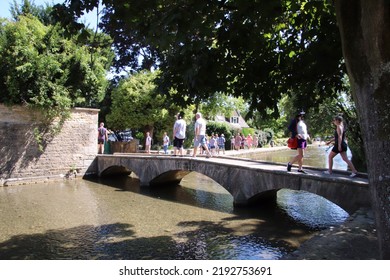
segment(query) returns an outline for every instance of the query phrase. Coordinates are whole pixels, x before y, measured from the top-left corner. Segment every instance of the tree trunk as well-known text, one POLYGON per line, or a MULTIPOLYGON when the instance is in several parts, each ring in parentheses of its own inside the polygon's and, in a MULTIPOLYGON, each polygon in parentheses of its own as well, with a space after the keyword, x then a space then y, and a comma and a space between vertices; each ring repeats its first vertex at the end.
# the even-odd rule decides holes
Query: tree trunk
POLYGON ((376 218, 376 222, 381 258, 390 260, 390 140, 390 6, 390 1, 386 0, 335 0, 337 17, 342 41, 343 53, 351 84, 353 97, 357 107, 367 160, 369 183, 372 196, 372 205, 376 218))

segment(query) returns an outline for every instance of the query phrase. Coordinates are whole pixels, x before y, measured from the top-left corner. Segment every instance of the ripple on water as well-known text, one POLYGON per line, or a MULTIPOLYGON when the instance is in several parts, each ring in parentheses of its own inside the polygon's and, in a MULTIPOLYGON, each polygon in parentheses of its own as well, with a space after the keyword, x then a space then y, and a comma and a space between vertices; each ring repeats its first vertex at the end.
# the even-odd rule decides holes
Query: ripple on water
POLYGON ((323 229, 332 226, 338 225, 344 222, 349 216, 349 214, 337 205, 322 197, 308 192, 283 189, 278 191, 277 200, 279 207, 287 213, 293 219, 313 229, 323 229))
POLYGON ((200 260, 204 259, 221 260, 267 260, 278 259, 287 253, 282 242, 271 242, 261 237, 254 235, 237 236, 231 235, 216 235, 200 231, 187 242, 177 243, 177 259, 196 259, 200 260))

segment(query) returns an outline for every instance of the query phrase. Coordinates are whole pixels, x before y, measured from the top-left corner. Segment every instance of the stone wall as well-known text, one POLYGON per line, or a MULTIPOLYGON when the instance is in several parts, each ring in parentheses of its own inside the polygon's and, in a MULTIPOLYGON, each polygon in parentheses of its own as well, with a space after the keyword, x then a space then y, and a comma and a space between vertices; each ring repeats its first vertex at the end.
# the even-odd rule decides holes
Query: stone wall
POLYGON ((0 104, 0 185, 7 185, 46 180, 54 178, 82 176, 94 169, 94 162, 97 151, 97 138, 98 116, 99 110, 93 109, 76 108, 72 110, 71 115, 61 126, 58 133, 53 133, 45 123, 40 114, 24 107, 18 106, 8 107, 0 104))

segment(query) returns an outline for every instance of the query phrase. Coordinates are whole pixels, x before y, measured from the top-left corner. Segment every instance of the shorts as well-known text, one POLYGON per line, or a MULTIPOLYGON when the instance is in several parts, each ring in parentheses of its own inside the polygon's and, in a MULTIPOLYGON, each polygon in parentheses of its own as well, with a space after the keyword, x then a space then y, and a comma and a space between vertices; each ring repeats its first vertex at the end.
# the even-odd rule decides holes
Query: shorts
POLYGON ((307 145, 307 141, 304 139, 298 139, 298 144, 297 148, 306 149, 307 145))
POLYGON ((182 149, 183 145, 184 139, 180 139, 176 137, 175 137, 173 142, 173 146, 180 149, 181 147, 182 149))
MULTIPOLYGON (((338 149, 338 144, 336 143, 332 149, 332 153, 333 152, 337 154, 341 152, 338 149)), ((341 145, 342 149, 342 152, 346 152, 348 148, 347 144, 344 142, 343 141, 341 145)))
POLYGON ((220 149, 224 149, 225 148, 224 145, 218 145, 219 150, 220 149))
POLYGON ((194 146, 195 147, 199 147, 200 145, 204 146, 206 144, 206 140, 205 135, 199 135, 195 137, 194 146))
POLYGON ((104 142, 104 139, 98 139, 98 144, 104 144, 105 140, 104 142))

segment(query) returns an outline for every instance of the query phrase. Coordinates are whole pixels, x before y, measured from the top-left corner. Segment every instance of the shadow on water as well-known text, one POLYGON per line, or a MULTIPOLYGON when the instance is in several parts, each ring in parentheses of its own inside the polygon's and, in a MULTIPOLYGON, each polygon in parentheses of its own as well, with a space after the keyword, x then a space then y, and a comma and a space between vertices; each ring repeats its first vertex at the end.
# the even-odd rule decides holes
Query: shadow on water
MULTIPOLYGON (((167 260, 196 259, 200 260, 217 259, 279 259, 295 249, 310 236, 306 227, 295 223, 284 214, 270 207, 256 208, 233 208, 232 199, 227 193, 217 194, 220 185, 208 192, 203 190, 197 194, 200 199, 190 198, 191 203, 185 202, 189 207, 179 207, 189 213, 179 214, 180 219, 164 231, 160 231, 155 236, 148 235, 142 223, 126 218, 127 222, 117 222, 121 213, 117 211, 112 203, 117 201, 118 196, 109 191, 103 191, 102 185, 76 181, 62 183, 56 186, 41 186, 34 194, 34 201, 47 200, 47 194, 51 193, 50 198, 54 205, 58 205, 57 199, 64 200, 64 207, 69 208, 69 199, 74 200, 76 194, 81 203, 85 198, 93 203, 85 203, 85 207, 97 207, 100 219, 93 215, 89 215, 90 218, 82 220, 84 224, 79 226, 70 226, 75 223, 67 221, 56 223, 58 228, 51 224, 46 225, 49 215, 43 215, 41 220, 38 215, 32 215, 34 220, 24 224, 22 220, 15 221, 22 226, 20 233, 11 227, 8 238, 4 238, 0 243, 0 259, 13 260, 83 259, 117 260, 121 259, 136 260, 148 259, 167 260), (211 203, 209 198, 205 200, 205 196, 215 196, 214 201, 226 205, 221 208, 217 206, 201 207, 211 203), (31 225, 37 229, 41 228, 41 232, 28 232, 31 225), (108 207, 114 211, 105 215, 108 207), (51 194, 58 191, 58 196, 51 194), (113 220, 108 224, 107 219, 113 220), (88 195, 82 196, 85 191, 88 195)), ((160 209, 168 214, 176 208, 175 203, 183 204, 182 198, 188 198, 189 194, 177 195, 170 189, 166 197, 155 190, 145 190, 137 185, 137 180, 120 178, 117 182, 108 184, 120 191, 136 192, 140 188, 143 195, 151 197, 150 206, 164 207, 162 201, 173 202, 173 208, 160 209)), ((34 209, 33 213, 50 209, 57 212, 67 210, 62 208, 52 208, 46 203, 42 209, 34 209)), ((173 187, 172 189, 192 193, 191 187, 173 187)), ((31 199, 31 188, 23 188, 26 195, 31 199)), ((19 193, 13 197, 19 202, 24 201, 19 193)), ((157 224, 151 226, 161 228, 161 221, 156 220, 157 224)), ((29 206, 25 205, 20 211, 29 211, 29 206)), ((153 215, 144 208, 145 217, 153 215)), ((24 212, 19 212, 22 217, 30 217, 24 212)), ((72 215, 65 219, 73 220, 72 215)), ((14 189, 6 189, 13 193, 14 189)), ((126 201, 129 197, 122 199, 126 201)))
POLYGON ((50 230, 44 233, 25 235, 17 235, 4 242, 0 243, 0 260, 49 260, 53 259, 90 260, 118 260, 122 259, 133 260, 150 260, 154 259, 163 260, 173 259, 178 260, 185 259, 189 260, 224 259, 278 259, 294 248, 282 241, 270 242, 259 236, 249 236, 235 237, 231 235, 232 230, 220 224, 205 221, 185 222, 179 225, 184 228, 197 228, 179 234, 178 241, 169 236, 163 236, 148 238, 136 238, 130 224, 109 224, 98 226, 81 226, 68 229, 50 230))
MULTIPOLYGON (((117 189, 115 191, 126 192, 130 192, 168 201, 197 207, 206 208, 211 210, 224 212, 228 213, 232 213, 233 197, 228 193, 218 193, 217 197, 215 193, 209 190, 188 188, 181 185, 169 185, 154 187, 144 186, 140 186, 138 179, 124 175, 124 176, 107 177, 97 178, 95 177, 87 179, 93 182, 101 184, 117 189), (216 199, 224 203, 216 203, 216 199), (228 202, 231 202, 231 206, 228 202)), ((224 189, 221 185, 220 189, 224 189)))
POLYGON ((131 192, 162 200, 215 211, 232 214, 243 219, 252 218, 260 220, 276 221, 279 228, 281 219, 283 221, 282 225, 287 225, 287 228, 299 224, 304 228, 311 230, 320 230, 332 226, 340 224, 348 218, 348 213, 333 203, 320 196, 308 192, 283 189, 276 191, 273 198, 272 195, 259 200, 253 205, 242 207, 233 207, 233 197, 221 186, 211 179, 196 172, 192 172, 183 179, 183 183, 179 185, 170 185, 154 187, 140 186, 138 180, 127 176, 120 176, 104 178, 95 178, 94 180, 99 183, 114 188, 118 191, 131 192))
POLYGON ((139 180, 127 177, 116 177, 114 178, 102 178, 98 179, 99 184, 103 184, 124 192, 132 192, 157 199, 230 214, 230 217, 222 218, 220 222, 212 222, 205 220, 182 221, 178 224, 183 230, 175 235, 175 259, 277 259, 294 250, 316 230, 293 219, 273 201, 248 207, 233 207, 233 197, 220 186, 217 190, 206 188, 207 190, 182 186, 168 186, 153 188, 139 186, 139 180))
MULTIPOLYGON (((0 258, 9 260, 32 259, 119 259, 131 257, 131 252, 141 246, 135 246, 137 242, 132 242, 128 239, 135 233, 131 229, 132 226, 128 224, 110 224, 98 226, 85 225, 68 229, 53 230, 49 230, 44 233, 17 235, 6 241, 0 244, 0 258), (116 242, 111 242, 112 239, 125 239, 124 241, 116 242), (117 250, 117 246, 121 246, 122 250, 117 250)), ((147 249, 149 246, 143 246, 147 249)))

